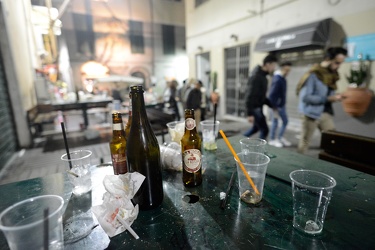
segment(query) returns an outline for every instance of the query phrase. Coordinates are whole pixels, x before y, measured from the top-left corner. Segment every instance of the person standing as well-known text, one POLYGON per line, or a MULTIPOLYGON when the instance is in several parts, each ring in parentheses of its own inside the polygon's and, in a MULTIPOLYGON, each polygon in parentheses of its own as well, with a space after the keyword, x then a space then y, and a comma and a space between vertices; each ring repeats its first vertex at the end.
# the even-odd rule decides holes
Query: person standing
POLYGON ((201 94, 201 104, 200 108, 201 112, 201 119, 199 120, 203 121, 205 120, 205 119, 207 108, 207 91, 206 87, 203 86, 203 82, 202 85, 202 87, 200 88, 202 96, 201 94))
POLYGON ((187 99, 186 105, 186 109, 194 109, 194 113, 196 124, 197 124, 197 128, 200 123, 201 119, 201 108, 200 110, 202 98, 202 94, 201 90, 200 90, 203 85, 201 81, 200 80, 196 80, 194 84, 194 88, 189 92, 187 99))
POLYGON ((289 73, 291 69, 292 64, 289 62, 283 62, 280 66, 280 70, 276 72, 272 80, 272 83, 268 98, 271 104, 272 108, 271 114, 272 120, 272 124, 270 134, 270 140, 269 144, 276 147, 291 146, 291 142, 290 142, 283 137, 288 123, 288 117, 286 111, 286 102, 287 84, 286 77, 289 73), (276 137, 276 133, 278 128, 278 121, 281 117, 282 124, 278 133, 276 137))
POLYGON ((336 83, 339 78, 337 70, 344 61, 347 54, 347 50, 340 47, 332 47, 327 50, 323 61, 319 64, 314 65, 301 79, 297 87, 297 94, 299 97, 299 112, 302 113, 302 132, 298 147, 298 152, 303 154, 307 151, 312 137, 317 127, 322 131, 331 130, 335 129, 333 118, 334 113, 332 106, 332 102, 341 101, 342 97, 340 94, 336 94, 335 91, 337 88, 336 83))
POLYGON ((245 132, 243 136, 249 137, 256 133, 260 131, 259 137, 262 139, 266 139, 269 131, 265 116, 262 109, 264 104, 270 106, 270 103, 266 96, 268 84, 267 75, 273 73, 276 67, 277 63, 277 58, 271 54, 266 56, 263 60, 262 66, 258 65, 253 71, 251 75, 248 80, 246 94, 246 104, 248 119, 249 122, 253 124, 252 128, 245 132))
POLYGON ((113 100, 117 100, 121 103, 123 102, 123 98, 122 97, 119 89, 119 85, 116 83, 114 88, 112 90, 112 96, 113 100))
POLYGON ((181 102, 183 109, 186 109, 186 104, 188 96, 190 92, 193 88, 192 86, 195 81, 194 79, 190 78, 183 80, 183 85, 178 91, 178 97, 180 102, 181 102))
POLYGON ((177 98, 178 100, 177 93, 177 89, 178 83, 176 80, 172 80, 172 81, 167 82, 167 87, 163 95, 164 103, 167 108, 172 110, 175 115, 175 118, 178 122, 180 119, 180 115, 178 107, 177 98))

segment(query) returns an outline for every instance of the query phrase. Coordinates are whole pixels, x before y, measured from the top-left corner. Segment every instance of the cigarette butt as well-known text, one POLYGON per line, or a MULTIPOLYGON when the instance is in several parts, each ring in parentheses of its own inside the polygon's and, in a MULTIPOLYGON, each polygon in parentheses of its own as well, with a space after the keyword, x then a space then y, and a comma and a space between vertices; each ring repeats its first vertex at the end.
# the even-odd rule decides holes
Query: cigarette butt
POLYGON ((78 178, 80 176, 75 173, 68 170, 66 171, 69 175, 70 174, 78 178))

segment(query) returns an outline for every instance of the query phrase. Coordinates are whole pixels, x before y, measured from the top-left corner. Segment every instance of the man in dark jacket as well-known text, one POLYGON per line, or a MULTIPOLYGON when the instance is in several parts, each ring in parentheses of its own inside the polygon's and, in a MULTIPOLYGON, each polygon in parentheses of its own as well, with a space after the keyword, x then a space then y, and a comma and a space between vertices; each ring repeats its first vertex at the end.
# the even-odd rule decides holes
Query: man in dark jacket
POLYGON ((246 104, 248 119, 249 123, 253 123, 253 127, 243 134, 244 136, 249 137, 256 133, 260 131, 259 137, 262 139, 266 139, 269 131, 265 116, 264 116, 262 108, 264 104, 270 106, 270 103, 266 96, 268 84, 267 75, 272 74, 276 67, 277 63, 277 58, 273 55, 268 55, 264 58, 262 66, 258 65, 253 71, 251 75, 248 80, 247 86, 246 97, 246 104))
POLYGON ((196 122, 197 129, 200 122, 201 114, 201 108, 200 110, 201 105, 202 95, 201 90, 200 90, 203 85, 201 81, 199 80, 197 80, 194 85, 194 87, 189 93, 187 98, 186 107, 188 109, 194 109, 195 120, 196 122))

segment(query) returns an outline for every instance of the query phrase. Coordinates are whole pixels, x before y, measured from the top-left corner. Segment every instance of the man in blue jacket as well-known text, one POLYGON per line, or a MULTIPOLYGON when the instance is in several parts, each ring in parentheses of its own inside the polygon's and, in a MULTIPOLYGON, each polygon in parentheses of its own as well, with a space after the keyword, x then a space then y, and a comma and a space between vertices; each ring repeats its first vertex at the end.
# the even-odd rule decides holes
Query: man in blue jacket
POLYGON ((274 55, 270 54, 264 58, 262 66, 258 65, 253 71, 251 75, 248 80, 247 86, 246 97, 246 104, 248 119, 249 122, 253 124, 252 128, 245 132, 243 136, 249 137, 256 133, 260 131, 259 137, 262 139, 266 139, 269 131, 265 116, 262 109, 264 104, 270 106, 269 100, 266 97, 267 90, 268 84, 267 75, 272 74, 276 67, 277 63, 277 59, 274 55))
POLYGON ((302 132, 298 147, 298 152, 305 153, 308 148, 310 142, 315 130, 318 127, 320 131, 332 130, 335 129, 333 118, 333 114, 332 102, 341 101, 342 97, 340 94, 335 94, 335 90, 337 89, 336 83, 339 78, 337 71, 339 67, 344 61, 347 54, 347 50, 340 47, 334 47, 327 50, 323 61, 319 64, 313 66, 302 78, 297 87, 297 94, 299 97, 299 110, 302 114, 302 132))
POLYGON ((270 136, 270 140, 269 144, 276 147, 291 146, 291 143, 283 137, 288 123, 288 119, 286 111, 286 102, 287 84, 286 77, 290 71, 292 64, 289 62, 283 62, 280 66, 280 70, 275 72, 272 82, 271 88, 269 94, 269 98, 272 108, 272 123, 270 136), (282 124, 279 130, 277 136, 276 133, 278 127, 278 118, 281 118, 282 124))

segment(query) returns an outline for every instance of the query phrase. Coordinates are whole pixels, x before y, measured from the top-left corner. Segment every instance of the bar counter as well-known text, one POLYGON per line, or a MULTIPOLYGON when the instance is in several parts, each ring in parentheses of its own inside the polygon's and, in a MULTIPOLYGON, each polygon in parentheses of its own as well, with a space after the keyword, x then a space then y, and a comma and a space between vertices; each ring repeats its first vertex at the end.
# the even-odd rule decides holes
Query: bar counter
MULTIPOLYGON (((235 162, 223 139, 218 141, 218 150, 204 153, 204 176, 202 185, 195 188, 187 188, 182 185, 181 172, 163 172, 164 202, 159 208, 148 211, 141 211, 131 228, 141 237, 137 241, 127 231, 109 239, 100 226, 96 227, 89 236, 73 244, 66 245, 65 249, 218 249, 375 249, 375 176, 370 175, 317 159, 295 153, 288 150, 268 146, 268 153, 275 155, 268 167, 262 201, 256 206, 241 202, 239 198, 237 182, 235 181, 225 209, 220 208, 219 192, 225 192, 231 175, 235 168, 235 162), (320 171, 332 176, 337 182, 326 216, 323 232, 317 236, 309 236, 292 229, 292 197, 289 173, 296 169, 310 169, 320 171)), ((42 194, 60 194, 66 202, 66 215, 69 211, 69 201, 71 193, 71 186, 65 174, 59 173, 54 175, 0 186, 2 201, 0 207, 0 212, 17 201, 42 194)), ((104 175, 113 173, 111 167, 102 167, 93 170, 92 206, 100 204, 104 189, 100 183, 104 175)), ((243 136, 228 137, 236 152, 240 151, 239 141, 243 136)), ((0 249, 7 249, 7 244, 3 235, 0 234, 0 249)))

